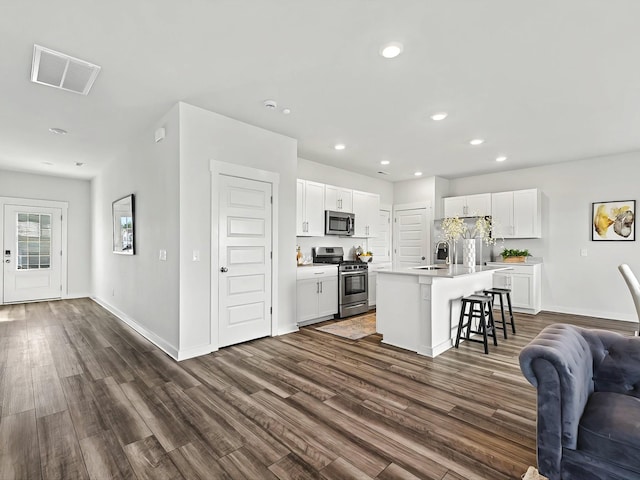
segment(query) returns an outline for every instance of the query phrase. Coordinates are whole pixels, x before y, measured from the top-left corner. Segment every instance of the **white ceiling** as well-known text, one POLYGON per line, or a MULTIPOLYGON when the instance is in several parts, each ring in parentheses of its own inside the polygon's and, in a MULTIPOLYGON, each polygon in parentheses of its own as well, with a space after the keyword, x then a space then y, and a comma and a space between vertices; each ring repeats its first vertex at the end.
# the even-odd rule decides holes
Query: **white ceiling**
POLYGON ((4 2, 0 9, 0 168, 91 178, 135 136, 145 131, 177 101, 184 101, 298 139, 300 157, 375 176, 383 159, 390 160, 388 181, 412 178, 415 170, 449 178, 640 149, 640 62, 638 57, 640 4, 637 0, 394 0, 114 0, 102 2, 69 0, 4 2), (86 97, 29 82, 34 42, 102 66, 92 91, 86 97), (377 51, 389 40, 403 43, 404 53, 392 61, 382 58, 377 51), (293 109, 289 116, 263 108, 264 99, 275 99, 280 106, 293 109), (428 116, 443 110, 450 114, 443 122, 433 122, 428 116), (70 131, 65 137, 50 134, 48 127, 59 127, 70 131), (484 145, 472 148, 467 142, 476 136, 487 139, 484 145), (339 153, 332 147, 339 141, 348 147, 339 153), (501 153, 510 157, 502 164, 493 160, 501 153))

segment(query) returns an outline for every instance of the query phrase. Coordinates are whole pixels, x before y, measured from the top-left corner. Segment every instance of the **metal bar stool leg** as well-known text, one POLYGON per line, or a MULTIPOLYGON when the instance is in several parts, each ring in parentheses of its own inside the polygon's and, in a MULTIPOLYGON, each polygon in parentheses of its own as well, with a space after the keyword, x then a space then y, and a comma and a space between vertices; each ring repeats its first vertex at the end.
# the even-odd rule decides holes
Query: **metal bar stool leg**
POLYGON ((463 325, 465 311, 467 302, 463 300, 462 303, 459 322, 458 327, 455 345, 455 349, 459 347, 459 343, 461 336, 463 325))

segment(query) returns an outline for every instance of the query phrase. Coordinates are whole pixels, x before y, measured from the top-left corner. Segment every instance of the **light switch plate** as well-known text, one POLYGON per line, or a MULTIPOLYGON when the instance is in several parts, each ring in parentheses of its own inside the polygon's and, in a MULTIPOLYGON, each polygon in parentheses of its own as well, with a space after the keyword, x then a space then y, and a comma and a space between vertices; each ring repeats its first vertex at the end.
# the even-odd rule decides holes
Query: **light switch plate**
POLYGON ((200 251, 198 250, 193 250, 192 259, 192 261, 197 262, 201 261, 200 260, 200 251))
POLYGON ((586 248, 582 248, 580 251, 580 255, 583 257, 586 257, 588 252, 586 248))
POLYGON ((162 261, 166 261, 167 257, 167 253, 166 250, 162 249, 159 252, 159 260, 162 261))

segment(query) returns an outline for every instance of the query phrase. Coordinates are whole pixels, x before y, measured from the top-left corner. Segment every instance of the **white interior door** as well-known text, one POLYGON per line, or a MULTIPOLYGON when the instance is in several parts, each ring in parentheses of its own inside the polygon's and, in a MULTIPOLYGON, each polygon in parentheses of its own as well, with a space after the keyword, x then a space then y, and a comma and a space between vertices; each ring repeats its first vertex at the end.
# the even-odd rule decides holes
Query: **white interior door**
POLYGON ((378 218, 378 236, 369 240, 369 248, 373 254, 373 261, 377 263, 390 262, 392 261, 391 256, 391 211, 380 208, 378 218))
POLYGON ((420 208, 394 208, 394 268, 404 268, 421 265, 429 264, 431 259, 430 250, 430 236, 429 213, 426 207, 420 208))
POLYGON ((62 294, 62 219, 62 209, 16 205, 4 205, 4 233, 3 264, 4 268, 3 297, 4 303, 24 302, 60 298, 62 294))
POLYGON ((219 175, 219 264, 218 280, 219 346, 222 347, 270 335, 271 331, 271 263, 272 239, 271 184, 232 176, 219 175))

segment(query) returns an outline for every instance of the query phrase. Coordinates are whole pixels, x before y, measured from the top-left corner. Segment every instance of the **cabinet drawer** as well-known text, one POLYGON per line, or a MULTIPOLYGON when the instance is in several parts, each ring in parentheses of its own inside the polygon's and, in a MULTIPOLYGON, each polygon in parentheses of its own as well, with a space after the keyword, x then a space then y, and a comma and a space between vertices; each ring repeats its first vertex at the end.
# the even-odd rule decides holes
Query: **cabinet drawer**
POLYGON ((332 266, 317 266, 297 267, 297 280, 301 280, 308 279, 326 277, 333 276, 337 277, 337 264, 332 266))
POLYGON ((534 264, 517 264, 495 263, 490 262, 486 265, 491 266, 507 267, 509 270, 503 270, 495 273, 498 274, 518 274, 533 275, 535 266, 534 264))

